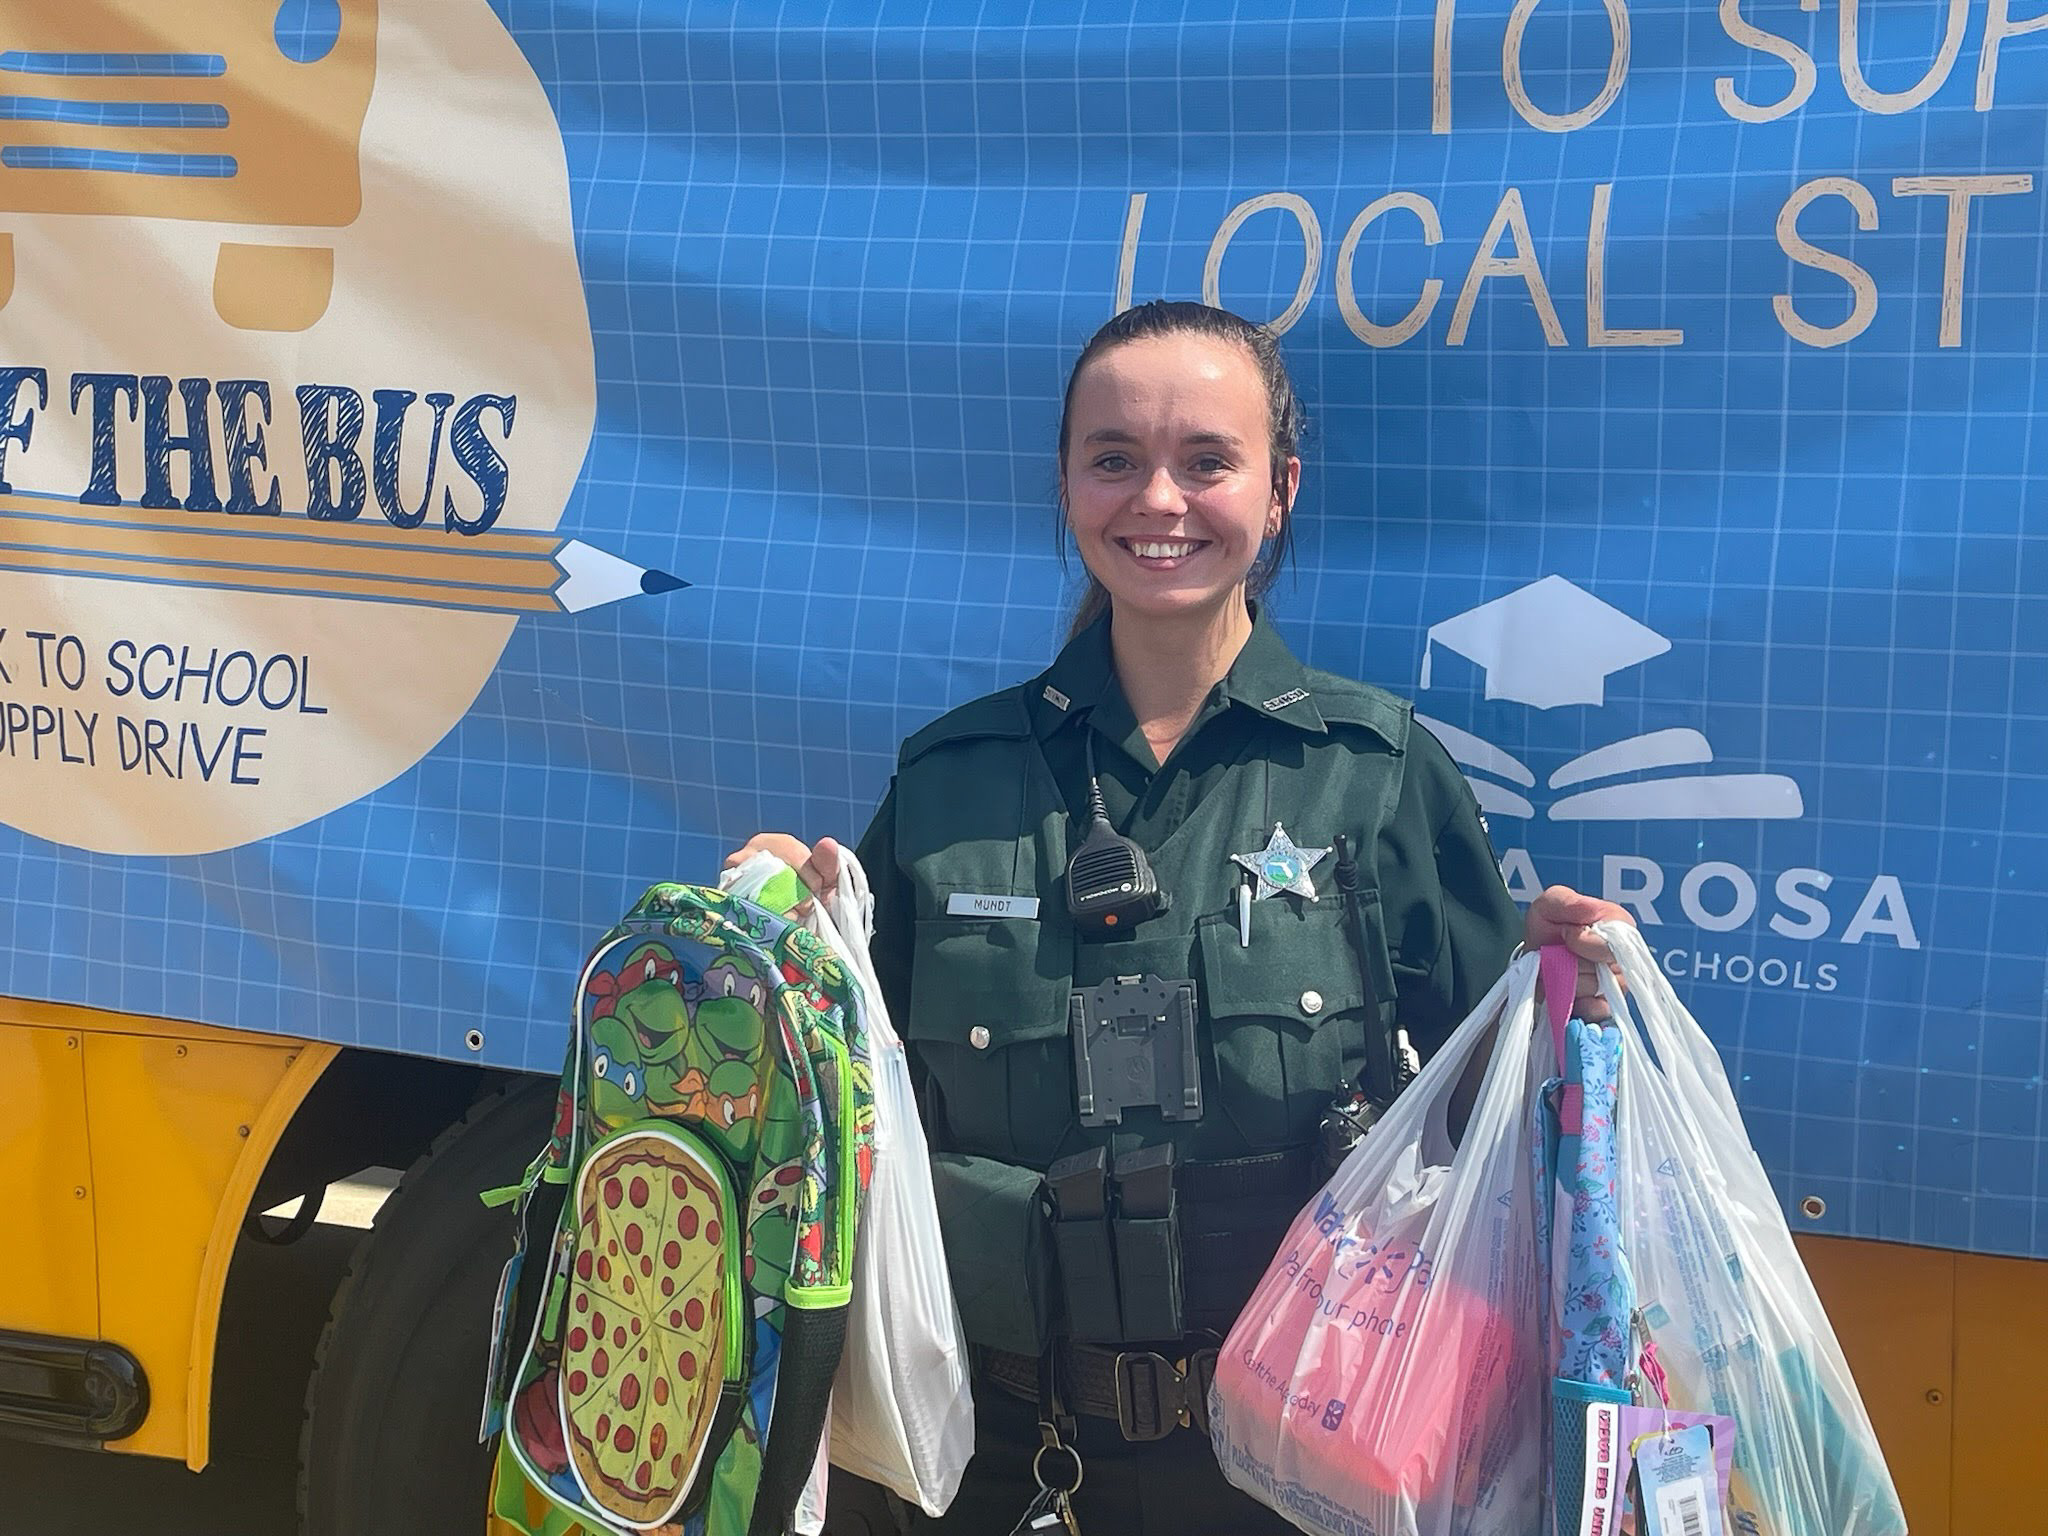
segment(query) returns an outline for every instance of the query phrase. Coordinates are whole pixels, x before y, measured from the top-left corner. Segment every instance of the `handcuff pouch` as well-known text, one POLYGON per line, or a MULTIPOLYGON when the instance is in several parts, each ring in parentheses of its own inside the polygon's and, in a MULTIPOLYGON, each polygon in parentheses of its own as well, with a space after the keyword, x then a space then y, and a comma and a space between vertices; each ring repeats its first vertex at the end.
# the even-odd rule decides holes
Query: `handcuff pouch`
POLYGON ((951 1282, 968 1342, 1030 1356, 1042 1353, 1050 1336, 1053 1256, 1048 1241, 1045 1185, 1038 1171, 985 1157, 943 1152, 931 1155, 933 1186, 951 1282))

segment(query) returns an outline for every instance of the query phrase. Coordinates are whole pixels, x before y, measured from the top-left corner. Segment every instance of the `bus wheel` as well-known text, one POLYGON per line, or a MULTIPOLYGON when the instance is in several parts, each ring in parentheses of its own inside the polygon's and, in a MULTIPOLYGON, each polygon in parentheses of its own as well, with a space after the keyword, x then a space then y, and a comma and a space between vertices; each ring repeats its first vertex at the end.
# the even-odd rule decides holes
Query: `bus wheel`
POLYGON ((299 1509, 303 1536, 458 1536, 485 1530, 491 1449, 477 1443, 496 1279, 511 1251, 511 1213, 482 1205, 479 1192, 515 1182, 548 1135, 556 1083, 538 1080, 485 1098, 439 1138, 399 1183, 344 1272, 316 1357, 300 1444, 299 1509))

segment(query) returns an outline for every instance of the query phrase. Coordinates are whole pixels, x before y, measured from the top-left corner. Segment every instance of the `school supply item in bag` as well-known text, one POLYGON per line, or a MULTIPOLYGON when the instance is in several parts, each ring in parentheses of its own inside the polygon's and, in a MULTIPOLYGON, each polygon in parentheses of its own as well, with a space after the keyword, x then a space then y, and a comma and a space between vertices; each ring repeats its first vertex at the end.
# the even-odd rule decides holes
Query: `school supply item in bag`
POLYGON ((1628 1256, 1628 1319, 1613 1318, 1635 1355, 1629 1378, 1644 1405, 1717 1415, 1733 1426, 1732 1464, 1724 1489, 1726 1529, 1752 1536, 1905 1536, 1904 1516, 1872 1428, 1841 1350, 1792 1241, 1780 1204, 1747 1136, 1718 1053, 1680 1001, 1633 926, 1604 922, 1596 930, 1615 954, 1625 987, 1602 975, 1618 1050, 1613 1179, 1619 1250, 1628 1256))
POLYGON ((589 1532, 654 1531, 669 1536, 783 1536, 816 1456, 846 1329, 859 1211, 872 1160, 873 1106, 868 1051, 855 986, 843 963, 803 928, 754 905, 699 886, 654 886, 592 952, 578 984, 554 1133, 514 1192, 518 1228, 494 1337, 486 1430, 501 1430, 496 1513, 532 1536, 575 1522, 589 1532), (536 1526, 527 1515, 526 1487, 544 1494, 552 1512, 536 1526), (517 1369, 505 1369, 523 1336, 517 1369))
MULTIPOLYGON (((1600 1400, 1585 1407, 1586 1456, 1577 1490, 1580 1512, 1575 1526, 1557 1525, 1568 1536, 1645 1536, 1646 1506, 1656 1495, 1645 1490, 1638 1461, 1656 1458, 1667 1473, 1674 1468, 1674 1438, 1694 1428, 1704 1432, 1712 1463, 1696 1462, 1696 1484, 1670 1501, 1679 1517, 1681 1536, 1706 1536, 1710 1528, 1721 1536, 1735 1536, 1725 1521, 1726 1491, 1732 1484, 1734 1424, 1718 1415, 1681 1412, 1658 1405, 1645 1407, 1600 1400), (1686 1518, 1700 1528, 1694 1534, 1683 1531, 1686 1518)), ((1686 1443, 1695 1458, 1699 1441, 1686 1443)))
POLYGON ((1611 1426, 1604 1442, 1590 1439, 1594 1406, 1628 1405, 1633 1289, 1617 1212, 1615 1126, 1621 1032, 1571 1016, 1578 975, 1578 960, 1565 946, 1555 944, 1540 951, 1541 1012, 1548 1022, 1547 1047, 1559 1073, 1541 1086, 1534 1108, 1534 1174, 1539 1256, 1546 1276, 1545 1355, 1553 1367, 1551 1421, 1553 1526, 1559 1536, 1581 1536, 1589 1496, 1595 1524, 1603 1533, 1611 1489, 1599 1473, 1610 1470, 1615 1454, 1611 1426))
POLYGON ((1530 1536, 1543 1520, 1545 1383, 1530 1167, 1533 1099, 1542 1065, 1531 1051, 1538 958, 1520 957, 1300 1213, 1218 1355, 1209 1404, 1212 1442, 1228 1480, 1317 1536, 1530 1536), (1451 1099, 1468 1065, 1493 1040, 1476 1103, 1455 1147, 1446 1124, 1451 1099))
MULTIPOLYGON (((974 1447, 974 1417, 968 1357, 949 1278, 933 1188, 929 1153, 902 1041, 892 1025, 870 957, 873 900, 864 870, 851 851, 841 850, 838 883, 810 905, 802 920, 856 977, 874 1070, 875 1121, 873 1173, 863 1208, 846 1345, 833 1385, 828 1446, 833 1464, 889 1488, 934 1517, 951 1503, 974 1447)), ((805 892, 787 865, 769 855, 757 855, 728 872, 724 882, 735 895, 790 906, 805 892)))

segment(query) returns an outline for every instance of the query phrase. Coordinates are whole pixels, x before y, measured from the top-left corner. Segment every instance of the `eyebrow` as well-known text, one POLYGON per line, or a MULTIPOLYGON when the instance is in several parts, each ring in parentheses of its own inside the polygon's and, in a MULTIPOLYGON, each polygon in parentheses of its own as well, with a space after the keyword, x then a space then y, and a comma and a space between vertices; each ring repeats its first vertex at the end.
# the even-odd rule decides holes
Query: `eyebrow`
MULTIPOLYGON (((1240 449, 1243 443, 1233 434, 1212 431, 1192 433, 1182 440, 1184 445, 1221 446, 1240 449)), ((1089 444, 1136 444, 1139 440, 1135 434, 1116 428, 1105 428, 1087 434, 1083 441, 1089 444)))

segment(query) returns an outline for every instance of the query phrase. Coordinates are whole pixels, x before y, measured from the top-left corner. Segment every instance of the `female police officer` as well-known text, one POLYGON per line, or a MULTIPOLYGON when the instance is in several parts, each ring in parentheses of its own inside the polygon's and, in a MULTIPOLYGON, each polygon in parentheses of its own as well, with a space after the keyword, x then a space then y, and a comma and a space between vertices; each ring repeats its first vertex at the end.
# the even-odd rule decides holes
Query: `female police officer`
MULTIPOLYGON (((1059 482, 1067 524, 1091 579, 1069 642, 1044 674, 954 710, 904 743, 895 779, 858 851, 876 889, 875 965, 922 1080, 949 1261, 967 1336, 976 1347, 977 1453, 947 1518, 913 1526, 996 1536, 1016 1526, 1042 1484, 1072 1486, 1073 1517, 1090 1532, 1253 1533, 1289 1527, 1224 1483, 1202 1434, 1205 1366, 1296 1210, 1319 1183, 1331 1116, 1397 1026, 1426 1054, 1493 984, 1517 940, 1570 943, 1582 958, 1583 1011, 1599 1013, 1592 967, 1609 957, 1584 925, 1622 910, 1555 887, 1520 915, 1501 882, 1471 792, 1445 752, 1396 697, 1297 662, 1257 603, 1285 548, 1299 477, 1299 406, 1271 335, 1203 305, 1156 302, 1125 311, 1097 332, 1073 367, 1061 416, 1059 482)), ((903 1506, 835 1478, 829 1516, 833 1536, 902 1528, 903 1506)), ((821 887, 836 877, 837 847, 758 836, 821 887)))

